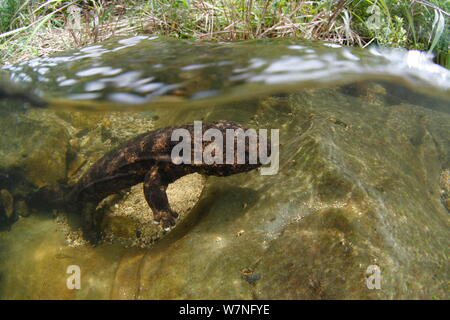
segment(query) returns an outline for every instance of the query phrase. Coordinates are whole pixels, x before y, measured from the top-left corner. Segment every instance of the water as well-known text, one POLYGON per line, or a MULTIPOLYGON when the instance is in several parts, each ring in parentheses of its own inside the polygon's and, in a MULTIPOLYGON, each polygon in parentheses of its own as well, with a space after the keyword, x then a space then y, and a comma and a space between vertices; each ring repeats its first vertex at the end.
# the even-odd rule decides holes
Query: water
MULTIPOLYGON (((136 37, 101 44, 47 58, 42 57, 3 68, 12 83, 3 79, 2 89, 17 99, 2 100, 0 150, 0 188, 8 191, 15 199, 13 217, 0 221, 0 298, 6 298, 124 299, 197 298, 317 299, 324 298, 448 298, 449 190, 450 72, 418 52, 381 49, 353 49, 330 44, 280 40, 227 43, 203 43, 146 37, 136 37), (188 177, 171 187, 169 193, 170 205, 183 215, 176 228, 166 235, 151 223, 151 212, 146 205, 139 185, 111 207, 103 225, 109 239, 95 249, 83 243, 76 231, 76 218, 62 213, 20 209, 20 196, 40 186, 62 182, 73 183, 105 152, 141 132, 171 125, 221 119, 236 121, 248 127, 280 130, 280 168, 276 175, 263 176, 256 171, 225 178, 188 177), (80 266, 81 290, 68 290, 66 268, 72 265, 80 266), (381 271, 381 289, 369 289, 366 282, 373 264, 381 271)), ((1 214, 6 217, 6 201, 2 200, 1 214)))

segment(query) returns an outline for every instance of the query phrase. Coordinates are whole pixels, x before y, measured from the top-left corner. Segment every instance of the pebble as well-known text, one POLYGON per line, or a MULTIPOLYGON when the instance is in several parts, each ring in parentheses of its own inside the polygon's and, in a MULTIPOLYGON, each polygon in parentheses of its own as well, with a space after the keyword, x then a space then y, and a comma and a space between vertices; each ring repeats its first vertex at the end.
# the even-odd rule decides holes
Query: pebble
POLYGON ((255 273, 253 269, 251 268, 245 268, 241 270, 241 278, 246 281, 250 284, 254 284, 257 281, 261 279, 261 277, 259 274, 255 273))

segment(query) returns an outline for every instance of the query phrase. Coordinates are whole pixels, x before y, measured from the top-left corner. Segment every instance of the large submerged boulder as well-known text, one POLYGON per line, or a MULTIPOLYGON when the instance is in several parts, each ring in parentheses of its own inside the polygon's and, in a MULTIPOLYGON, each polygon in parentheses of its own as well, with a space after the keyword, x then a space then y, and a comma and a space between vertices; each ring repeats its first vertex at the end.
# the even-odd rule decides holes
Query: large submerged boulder
POLYGON ((46 121, 45 118, 37 119, 26 113, 12 113, 0 116, 0 124, 2 133, 0 136, 0 170, 6 172, 16 169, 22 172, 30 182, 38 186, 42 186, 48 184, 53 184, 65 179, 66 175, 66 157, 69 150, 69 134, 64 126, 54 122, 46 121))

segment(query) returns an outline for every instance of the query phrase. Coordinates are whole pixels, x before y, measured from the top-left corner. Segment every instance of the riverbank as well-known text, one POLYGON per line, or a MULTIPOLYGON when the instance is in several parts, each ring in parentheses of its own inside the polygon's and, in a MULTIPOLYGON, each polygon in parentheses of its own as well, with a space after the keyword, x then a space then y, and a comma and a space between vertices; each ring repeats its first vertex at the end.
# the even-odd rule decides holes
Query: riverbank
POLYGON ((449 20, 450 4, 444 0, 426 1, 347 1, 343 0, 335 1, 324 0, 316 1, 239 1, 233 0, 213 1, 164 0, 144 1, 110 1, 106 0, 88 1, 60 1, 0 0, 0 64, 14 63, 32 57, 45 55, 102 41, 113 37, 140 34, 162 35, 177 38, 220 41, 284 37, 327 41, 340 44, 364 47, 373 44, 422 50, 432 52, 436 55, 436 62, 450 68, 449 42, 449 20))

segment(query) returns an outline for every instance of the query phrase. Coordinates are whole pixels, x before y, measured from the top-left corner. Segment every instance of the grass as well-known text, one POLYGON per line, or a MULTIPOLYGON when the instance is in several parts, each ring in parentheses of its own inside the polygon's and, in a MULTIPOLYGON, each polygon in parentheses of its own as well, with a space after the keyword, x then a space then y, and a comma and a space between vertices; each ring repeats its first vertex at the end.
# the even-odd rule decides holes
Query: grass
POLYGON ((53 0, 42 1, 36 0, 0 0, 0 63, 10 63, 27 58, 98 42, 119 35, 128 35, 141 33, 163 35, 179 38, 228 41, 246 39, 284 37, 317 40, 324 40, 346 45, 365 46, 375 42, 379 45, 412 48, 434 52, 438 62, 450 68, 449 50, 450 32, 448 21, 450 14, 450 0, 417 0, 413 1, 367 0, 321 0, 317 1, 297 0, 156 0, 138 1, 118 0, 75 0, 71 1, 53 0))

